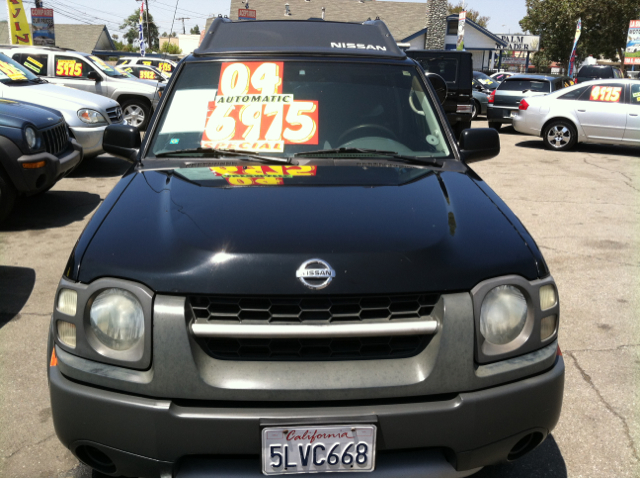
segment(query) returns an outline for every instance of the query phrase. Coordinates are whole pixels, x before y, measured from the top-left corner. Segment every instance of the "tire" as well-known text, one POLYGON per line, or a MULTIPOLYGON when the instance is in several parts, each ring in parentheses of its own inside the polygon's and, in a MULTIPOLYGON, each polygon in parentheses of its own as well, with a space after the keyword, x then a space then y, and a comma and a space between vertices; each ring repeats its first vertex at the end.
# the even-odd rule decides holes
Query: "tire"
POLYGON ((16 189, 6 174, 0 168, 0 224, 7 217, 13 208, 17 195, 16 189))
POLYGON ((481 111, 481 107, 480 103, 476 100, 473 101, 472 112, 472 121, 477 119, 477 118, 481 111))
POLYGON ((501 127, 502 127, 502 123, 498 122, 489 122, 489 127, 494 129, 498 131, 500 131, 501 127))
POLYGON ((123 115, 128 124, 136 127, 140 131, 145 131, 150 119, 150 108, 143 100, 137 99, 131 99, 126 101, 122 105, 123 115))
POLYGON ((545 148, 554 151, 567 151, 573 148, 577 142, 577 132, 573 124, 568 121, 562 120, 553 120, 546 124, 543 131, 542 137, 545 148))

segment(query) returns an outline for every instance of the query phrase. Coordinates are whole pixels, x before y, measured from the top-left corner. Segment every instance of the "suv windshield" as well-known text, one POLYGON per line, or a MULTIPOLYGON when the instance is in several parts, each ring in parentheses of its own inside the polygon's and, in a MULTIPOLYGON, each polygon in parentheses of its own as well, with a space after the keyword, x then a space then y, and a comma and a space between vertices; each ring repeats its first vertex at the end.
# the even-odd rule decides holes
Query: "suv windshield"
MULTIPOLYGON (((227 62, 186 63, 164 110, 151 145, 151 151, 155 155, 200 148, 249 151, 264 155, 289 156, 340 148, 376 150, 414 156, 442 158, 451 155, 444 133, 416 66, 336 62, 254 62, 227 62)), ((331 156, 340 157, 341 152, 334 151, 331 156)))
POLYGON ((5 84, 9 84, 29 81, 38 79, 38 77, 24 68, 24 67, 7 56, 3 54, 0 54, 0 83, 5 84))
POLYGON ((522 79, 507 79, 500 84, 499 89, 501 91, 528 91, 549 93, 551 85, 550 81, 544 80, 522 79))
POLYGON ((91 62, 106 75, 112 77, 125 77, 122 72, 118 71, 113 67, 104 62, 103 60, 93 55, 82 55, 91 62))

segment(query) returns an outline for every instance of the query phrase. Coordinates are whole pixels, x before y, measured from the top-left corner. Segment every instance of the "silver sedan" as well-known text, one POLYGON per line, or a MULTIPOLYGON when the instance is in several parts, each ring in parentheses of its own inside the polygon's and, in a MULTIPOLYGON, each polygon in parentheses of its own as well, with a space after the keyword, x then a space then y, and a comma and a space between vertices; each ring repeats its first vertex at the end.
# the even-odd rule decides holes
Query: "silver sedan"
POLYGON ((513 120, 513 126, 518 132, 541 137, 546 148, 559 151, 569 150, 579 142, 640 146, 640 81, 626 79, 607 79, 583 83, 542 96, 523 99, 513 120))

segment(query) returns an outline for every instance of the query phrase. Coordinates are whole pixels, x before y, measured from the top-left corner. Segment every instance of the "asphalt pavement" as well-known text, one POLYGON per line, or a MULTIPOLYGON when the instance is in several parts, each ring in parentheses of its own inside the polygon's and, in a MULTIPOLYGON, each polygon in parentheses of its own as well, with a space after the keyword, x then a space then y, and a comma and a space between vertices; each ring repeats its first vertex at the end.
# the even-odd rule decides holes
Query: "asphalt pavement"
MULTIPOLYGON (((545 151, 539 138, 523 136, 508 127, 501 132, 502 152, 498 158, 472 165, 475 171, 506 201, 536 239, 557 282, 561 304, 560 344, 567 365, 563 411, 557 428, 539 448, 516 462, 485 468, 476 475, 483 477, 620 477, 639 476, 640 431, 638 409, 639 401, 640 341, 638 316, 639 298, 639 248, 640 223, 638 203, 640 183, 640 149, 582 144, 575 151, 563 153, 545 151)), ((80 464, 58 441, 53 430, 46 378, 46 341, 55 290, 71 250, 86 223, 129 165, 123 161, 105 155, 83 163, 74 173, 45 194, 22 200, 0 230, 0 476, 38 477, 49 476, 89 477, 92 471, 80 464)), ((477 121, 474 127, 487 126, 485 121, 477 121)))

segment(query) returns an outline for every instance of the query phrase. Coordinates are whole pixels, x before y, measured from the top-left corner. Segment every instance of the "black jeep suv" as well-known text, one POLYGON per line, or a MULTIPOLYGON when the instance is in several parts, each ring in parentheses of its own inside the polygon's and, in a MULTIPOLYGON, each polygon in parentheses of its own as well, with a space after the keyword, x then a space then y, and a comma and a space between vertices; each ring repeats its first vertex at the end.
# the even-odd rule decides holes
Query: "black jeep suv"
POLYGON ((17 197, 21 195, 28 196, 46 191, 82 160, 82 148, 69 134, 68 126, 60 113, 55 110, 32 104, 7 100, 0 100, 0 221, 6 218, 12 208, 17 197))

